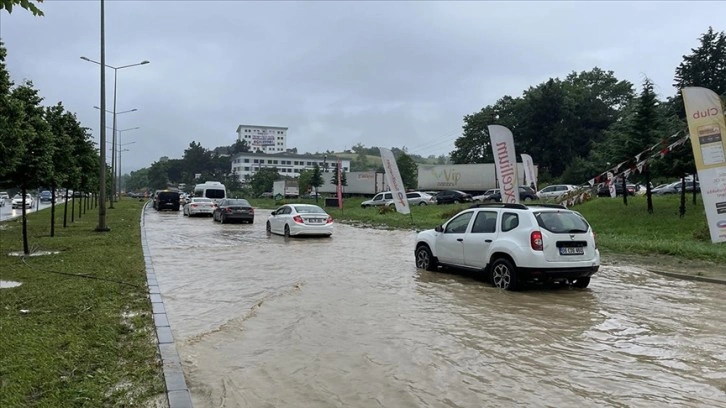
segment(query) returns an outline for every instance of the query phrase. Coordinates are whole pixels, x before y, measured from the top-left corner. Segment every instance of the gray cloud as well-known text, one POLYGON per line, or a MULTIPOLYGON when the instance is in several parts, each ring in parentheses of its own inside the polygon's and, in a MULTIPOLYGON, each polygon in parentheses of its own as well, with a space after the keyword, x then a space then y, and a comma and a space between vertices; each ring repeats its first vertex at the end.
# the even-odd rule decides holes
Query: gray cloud
MULTIPOLYGON (((673 74, 682 57, 697 45, 697 37, 707 29, 713 16, 726 15, 726 2, 275 2, 106 1, 107 64, 119 66, 149 59, 152 64, 118 70, 118 111, 135 108, 139 111, 118 116, 120 129, 138 126, 142 129, 121 133, 121 143, 132 142, 123 158, 124 171, 146 167, 161 156, 179 157, 193 139, 210 148, 233 143, 239 123, 289 126, 288 147, 296 147, 302 152, 341 150, 362 142, 365 146, 408 147, 411 152, 424 155, 450 153, 465 116, 507 94, 517 96, 528 87, 548 79, 598 66, 638 85, 646 74, 654 81, 661 96, 671 96, 673 74)), ((39 19, 22 10, 0 15, 0 34, 8 49, 8 66, 16 83, 31 78, 49 105, 61 101, 98 135, 99 112, 91 107, 99 104, 99 67, 79 59, 83 55, 99 61, 99 1, 57 1, 42 3, 46 16, 39 19)), ((112 107, 113 71, 107 70, 108 110, 112 107)))

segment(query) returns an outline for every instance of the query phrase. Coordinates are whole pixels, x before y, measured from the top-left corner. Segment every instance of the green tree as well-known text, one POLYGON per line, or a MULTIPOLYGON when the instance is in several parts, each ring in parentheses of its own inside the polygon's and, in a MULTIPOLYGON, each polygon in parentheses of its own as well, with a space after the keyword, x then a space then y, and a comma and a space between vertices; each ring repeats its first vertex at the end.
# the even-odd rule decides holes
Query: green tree
MULTIPOLYGON (((716 32, 710 27, 699 39, 699 46, 691 50, 691 54, 683 55, 683 60, 675 70, 674 86, 677 90, 677 95, 668 101, 669 112, 676 117, 671 119, 671 123, 678 123, 675 119, 679 120, 678 128, 673 130, 686 129, 685 112, 681 91, 683 87, 694 86, 707 88, 713 91, 726 101, 726 32, 716 32)), ((696 168, 691 149, 680 149, 676 152, 670 152, 665 156, 662 164, 663 168, 668 169, 671 175, 683 177, 687 174, 696 174, 696 168)), ((681 191, 681 212, 685 212, 685 191, 681 191)), ((693 195, 693 202, 696 203, 696 191, 693 195)))
POLYGON ((414 160, 404 151, 401 151, 397 157, 396 161, 403 184, 406 189, 416 189, 418 186, 417 182, 418 172, 418 167, 414 160))
MULTIPOLYGON (((624 144, 625 153, 630 157, 634 157, 641 152, 653 145, 657 140, 663 129, 663 120, 657 107, 659 103, 653 88, 653 84, 647 77, 642 84, 642 91, 636 103, 635 116, 627 139, 624 144)), ((651 215, 653 211, 652 195, 650 189, 651 176, 647 164, 643 169, 643 174, 645 178, 647 205, 647 210, 651 215)), ((627 200, 627 194, 623 194, 624 200, 627 200)))
MULTIPOLYGON (((331 180, 331 184, 337 186, 338 182, 338 165, 336 162, 335 164, 332 171, 333 171, 331 180)), ((346 172, 343 170, 341 170, 341 185, 343 186, 347 186, 347 181, 346 172)))
POLYGON ((143 168, 136 171, 131 171, 126 182, 127 189, 131 191, 138 191, 147 189, 150 185, 149 180, 149 168, 143 168))
POLYGON ((276 167, 265 167, 260 169, 251 177, 250 182, 250 186, 253 192, 254 196, 258 196, 264 192, 272 191, 274 183, 274 181, 280 180, 280 176, 276 167))
POLYGON ((149 169, 148 174, 148 178, 149 186, 153 189, 166 189, 169 183, 168 172, 170 166, 168 161, 158 161, 153 163, 149 169))
MULTIPOLYGON (((73 141, 71 136, 74 126, 79 126, 73 115, 65 111, 63 105, 59 102, 56 106, 46 108, 45 113, 45 118, 49 125, 53 136, 53 145, 52 162, 53 170, 49 178, 44 184, 50 187, 54 198, 57 189, 70 179, 71 175, 73 174, 76 160, 73 154, 73 141)), ((50 219, 51 225, 51 238, 55 233, 55 200, 51 200, 51 215, 50 219)))
MULTIPOLYGON (((34 88, 32 82, 27 82, 11 91, 10 98, 20 102, 24 115, 24 120, 18 130, 24 142, 24 149, 20 153, 20 162, 9 175, 8 179, 12 184, 20 187, 23 198, 29 190, 37 187, 50 178, 52 172, 53 136, 50 127, 44 117, 44 109, 41 105, 42 99, 34 88)), ((24 254, 29 255, 27 231, 26 207, 22 207, 22 224, 23 248, 24 254)))
POLYGON ((14 173, 17 167, 21 162, 22 155, 25 150, 25 141, 23 127, 26 119, 22 103, 16 99, 11 97, 11 93, 13 86, 9 73, 6 68, 5 60, 6 56, 6 50, 0 40, 0 184, 8 184, 8 179, 11 173, 14 173))
MULTIPOLYGON (((315 192, 317 193, 319 191, 317 190, 323 183, 323 179, 322 177, 320 168, 317 163, 314 163, 312 171, 312 174, 310 178, 310 186, 315 188, 315 192)), ((316 195, 316 202, 317 200, 317 194, 316 195)))
POLYGON ((238 139, 231 147, 230 152, 232 155, 236 155, 242 153, 248 152, 250 151, 249 146, 246 141, 238 139))
POLYGON ((312 190, 311 180, 313 175, 313 169, 305 169, 300 171, 298 179, 298 185, 300 194, 304 194, 312 190))
MULTIPOLYGON (((19 6, 24 9, 29 11, 35 16, 43 16, 44 14, 36 5, 32 3, 32 0, 0 0, 0 10, 5 10, 11 14, 14 6, 19 6)), ((43 2, 43 0, 34 0, 39 4, 43 2)))
POLYGON ((685 118, 685 109, 683 108, 681 91, 683 87, 692 86, 704 87, 710 89, 723 98, 726 97, 726 32, 716 32, 710 27, 699 39, 699 47, 691 50, 691 54, 683 56, 683 60, 676 69, 674 81, 678 94, 676 99, 681 101, 678 114, 680 118, 685 118))

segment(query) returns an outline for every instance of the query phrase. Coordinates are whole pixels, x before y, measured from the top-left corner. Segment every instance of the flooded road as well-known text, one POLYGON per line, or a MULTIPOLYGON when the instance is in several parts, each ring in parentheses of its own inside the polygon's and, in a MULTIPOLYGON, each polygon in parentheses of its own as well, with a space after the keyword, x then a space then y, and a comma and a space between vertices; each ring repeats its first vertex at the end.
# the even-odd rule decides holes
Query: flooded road
POLYGON ((266 235, 263 225, 270 211, 257 210, 255 224, 218 224, 207 218, 190 218, 146 208, 145 228, 156 275, 195 407, 508 407, 512 406, 569 407, 726 407, 726 299, 723 286, 668 278, 635 267, 603 266, 587 289, 539 288, 514 293, 497 290, 468 274, 418 271, 413 263, 414 232, 363 229, 337 224, 332 238, 293 239, 266 235))

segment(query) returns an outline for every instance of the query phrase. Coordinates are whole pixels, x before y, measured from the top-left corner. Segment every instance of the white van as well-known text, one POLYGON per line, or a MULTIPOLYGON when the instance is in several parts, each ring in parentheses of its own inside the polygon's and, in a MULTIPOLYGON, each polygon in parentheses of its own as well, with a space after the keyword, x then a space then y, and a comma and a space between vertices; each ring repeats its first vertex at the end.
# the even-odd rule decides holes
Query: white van
POLYGON ((197 184, 194 189, 194 197, 203 197, 212 199, 216 202, 222 199, 226 198, 226 190, 225 186, 221 183, 216 181, 208 181, 201 184, 197 184))

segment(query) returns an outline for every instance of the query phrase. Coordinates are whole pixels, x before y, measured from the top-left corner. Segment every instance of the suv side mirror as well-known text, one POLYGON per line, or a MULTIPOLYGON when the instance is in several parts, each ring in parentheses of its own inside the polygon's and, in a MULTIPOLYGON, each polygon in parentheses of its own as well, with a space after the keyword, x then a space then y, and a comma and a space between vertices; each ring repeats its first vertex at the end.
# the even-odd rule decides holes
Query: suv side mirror
POLYGON ((441 225, 437 225, 439 226, 436 226, 434 230, 437 232, 443 232, 443 226, 441 225))

